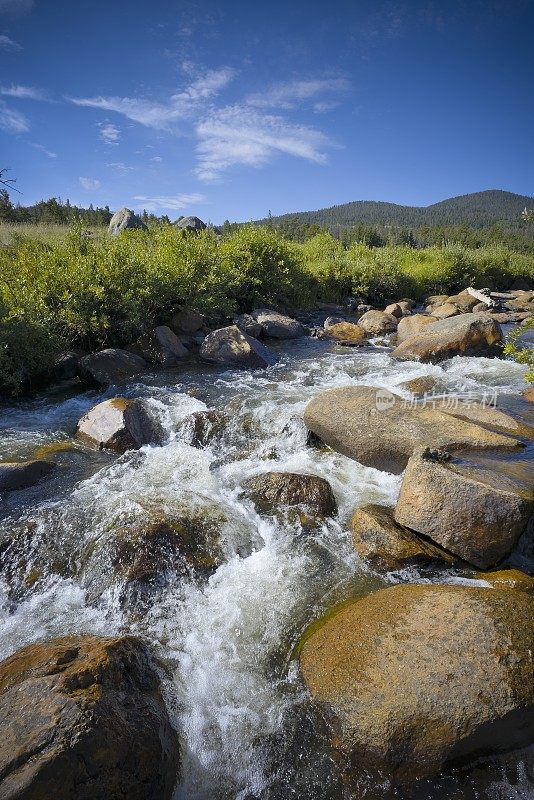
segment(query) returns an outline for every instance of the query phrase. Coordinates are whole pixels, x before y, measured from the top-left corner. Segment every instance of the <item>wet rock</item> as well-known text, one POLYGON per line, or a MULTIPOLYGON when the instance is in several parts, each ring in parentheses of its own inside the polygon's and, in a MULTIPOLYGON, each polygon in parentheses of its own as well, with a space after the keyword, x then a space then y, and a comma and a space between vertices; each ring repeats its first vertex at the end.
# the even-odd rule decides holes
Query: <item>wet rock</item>
POLYGON ((447 304, 452 304, 462 313, 470 313, 475 306, 479 301, 479 299, 471 294, 466 290, 456 295, 449 296, 446 301, 447 304))
POLYGON ((140 355, 148 362, 158 364, 169 367, 178 365, 189 354, 187 349, 169 327, 161 325, 157 327, 138 338, 131 349, 140 355))
POLYGON ((358 325, 368 334, 375 335, 379 335, 395 331, 397 328, 398 321, 396 317, 381 311, 371 310, 363 314, 358 321, 358 325))
POLYGON ((397 330, 397 344, 399 344, 406 339, 418 333, 423 328, 437 321, 437 317, 420 314, 415 314, 409 317, 404 317, 399 320, 397 330))
POLYGON ((466 313, 430 324, 413 336, 406 339, 391 352, 392 357, 401 360, 411 360, 427 362, 438 362, 458 355, 465 356, 480 356, 493 357, 502 355, 503 335, 501 328, 491 317, 474 314, 466 313))
POLYGON ((211 440, 221 432, 228 420, 226 415, 222 412, 213 409, 210 410, 194 412, 185 424, 186 432, 186 437, 189 444, 196 447, 204 447, 209 444, 211 440))
POLYGON ((393 510, 379 505, 369 504, 356 509, 351 520, 352 541, 355 549, 361 557, 373 567, 383 570, 396 570, 415 565, 422 566, 439 563, 450 563, 454 560, 450 555, 422 539, 408 529, 397 524, 394 519, 393 510))
POLYGON ((308 526, 337 513, 337 504, 330 484, 324 479, 314 475, 307 475, 284 472, 267 472, 259 475, 247 481, 244 486, 258 509, 263 513, 277 513, 283 507, 289 507, 302 506, 303 514, 300 519, 304 526, 308 526))
POLYGON ((206 318, 201 314, 191 309, 182 308, 173 314, 169 324, 170 328, 177 334, 184 334, 191 335, 197 333, 206 323, 206 318))
POLYGON ((439 306, 433 307, 432 315, 438 319, 445 319, 450 317, 455 316, 461 313, 457 306, 450 303, 446 303, 439 306))
POLYGON ((45 460, 34 460, 23 462, 8 462, 0 463, 0 491, 4 492, 22 489, 35 485, 43 478, 49 474, 55 467, 55 463, 45 460))
POLYGON ((179 771, 180 753, 177 736, 171 726, 160 689, 157 670, 145 644, 133 637, 100 637, 87 635, 65 637, 24 647, 0 664, 0 715, 3 731, 0 747, 0 796, 5 800, 74 800, 94 800, 99 797, 108 800, 170 800, 179 771))
POLYGON ((89 410, 79 421, 76 432, 77 437, 89 444, 95 445, 101 449, 109 449, 122 453, 130 449, 136 449, 149 444, 161 444, 164 438, 164 433, 160 424, 150 411, 146 403, 139 399, 114 398, 98 404, 89 410))
MULTIPOLYGON (((222 561, 222 554, 219 541, 219 525, 212 520, 185 516, 150 521, 145 523, 136 523, 120 528, 115 532, 110 548, 111 565, 114 583, 118 580, 120 587, 119 601, 126 606, 145 604, 172 579, 178 577, 193 576, 207 578, 213 574, 222 561)), ((95 583, 94 576, 85 582, 91 596, 98 594, 98 575, 95 583)))
POLYGON ((252 311, 252 317, 262 328, 262 335, 268 338, 285 339, 289 339, 298 338, 306 334, 306 330, 302 324, 296 320, 290 317, 268 309, 260 309, 252 311))
POLYGON ((354 323, 344 321, 334 324, 330 324, 326 331, 329 337, 341 341, 364 343, 366 339, 366 332, 362 327, 354 323))
POLYGON ((498 563, 511 552, 525 529, 534 507, 532 498, 502 483, 502 488, 491 485, 467 474, 435 453, 428 448, 414 454, 408 461, 395 511, 395 521, 431 539, 445 549, 477 567, 486 569, 498 563))
POLYGON ((359 386, 328 390, 321 393, 311 400, 304 411, 304 421, 308 429, 333 449, 368 466, 394 473, 401 473, 416 447, 425 446, 445 448, 451 451, 486 449, 513 449, 521 447, 516 439, 494 432, 445 412, 438 406, 414 407, 384 390, 359 386))
POLYGON ((100 385, 104 386, 124 382, 146 369, 147 363, 142 357, 129 351, 113 348, 109 348, 83 357, 79 362, 78 372, 81 378, 91 385, 100 385))
POLYGON ((175 228, 183 233, 184 235, 188 233, 199 233, 207 228, 207 225, 199 218, 195 216, 186 216, 179 218, 173 223, 175 228))
POLYGON ((262 325, 258 322, 249 314, 243 314, 237 316, 233 321, 236 326, 244 333, 257 339, 262 334, 263 330, 262 325))
POLYGON ((263 368, 275 364, 279 356, 256 339, 240 331, 238 327, 234 325, 214 331, 205 338, 200 350, 200 357, 206 361, 230 367, 247 368, 263 368))
POLYGON ((430 376, 419 376, 421 377, 414 378, 399 384, 399 388, 404 388, 411 392, 414 396, 419 398, 433 393, 437 385, 436 379, 430 376))
POLYGON ((499 589, 512 589, 526 592, 527 594, 534 595, 534 578, 530 576, 518 569, 505 569, 489 572, 485 572, 475 573, 474 577, 484 581, 493 587, 499 589))
POLYGON ((300 653, 300 666, 305 683, 328 722, 348 779, 356 783, 361 774, 403 785, 439 773, 446 767, 530 744, 534 728, 534 679, 532 655, 534 648, 534 599, 519 591, 464 586, 427 584, 392 586, 345 605, 306 640, 300 653))
POLYGON ((133 212, 129 209, 124 207, 115 212, 110 221, 108 229, 108 234, 111 236, 117 236, 125 230, 139 229, 143 230, 147 230, 147 227, 143 221, 133 212))

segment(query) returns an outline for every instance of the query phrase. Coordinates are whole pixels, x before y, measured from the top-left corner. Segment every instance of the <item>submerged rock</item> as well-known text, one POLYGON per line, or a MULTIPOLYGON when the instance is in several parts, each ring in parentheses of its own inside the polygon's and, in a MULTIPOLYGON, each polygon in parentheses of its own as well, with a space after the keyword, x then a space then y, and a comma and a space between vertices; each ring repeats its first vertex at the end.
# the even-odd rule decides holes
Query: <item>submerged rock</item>
POLYGON ((29 487, 36 484, 53 470, 56 465, 52 462, 45 460, 32 460, 24 462, 8 462, 0 463, 0 492, 17 490, 29 487))
POLYGON ((351 522, 352 541, 355 549, 361 557, 373 567, 384 570, 398 570, 407 566, 452 563, 455 559, 444 551, 419 537, 413 532, 395 522, 393 509, 370 503, 355 510, 351 522))
POLYGON ((415 397, 424 397, 424 395, 428 395, 433 393, 437 385, 437 380, 431 376, 421 376, 402 382, 399 386, 400 388, 404 388, 410 391, 415 397))
POLYGON ((205 447, 215 437, 221 432, 228 418, 223 412, 212 409, 210 410, 194 412, 191 416, 185 423, 185 427, 188 435, 186 437, 189 444, 196 447, 205 447))
POLYGON ((531 744, 534 731, 534 598, 515 590, 429 584, 393 586, 345 605, 306 640, 300 653, 300 666, 305 683, 331 726, 332 736, 348 778, 356 782, 363 773, 381 781, 387 779, 398 785, 436 774, 448 766, 531 744))
POLYGON ((143 357, 146 361, 167 366, 175 366, 188 356, 188 351, 172 330, 167 326, 157 326, 157 327, 138 338, 131 349, 143 357))
POLYGON ((177 736, 171 726, 160 689, 157 671, 146 645, 134 637, 100 637, 87 635, 66 637, 24 647, 0 664, 0 716, 3 734, 0 746, 0 796, 5 800, 94 800, 98 798, 114 800, 170 800, 179 773, 180 751, 177 736))
POLYGON ((396 522, 430 538, 442 547, 473 565, 486 569, 498 563, 511 552, 525 528, 534 508, 532 498, 510 488, 502 482, 498 488, 466 474, 457 467, 447 462, 447 454, 431 451, 427 449, 413 455, 408 461, 395 511, 396 522))
POLYGON ((83 357, 79 362, 79 373, 81 378, 90 384, 104 386, 124 382, 146 369, 147 363, 142 357, 129 351, 115 348, 109 348, 83 357))
POLYGON ((243 368, 264 368, 273 364, 278 360, 278 355, 254 338, 242 332, 237 326, 233 325, 225 328, 215 330, 205 338, 200 350, 200 356, 203 360, 225 366, 243 368))
POLYGON ((374 335, 379 335, 391 332, 397 330, 398 321, 396 317, 391 314, 375 310, 370 310, 363 314, 358 320, 358 324, 367 334, 374 335))
POLYGON ((128 229, 135 229, 148 230, 146 224, 133 212, 129 209, 124 207, 115 212, 110 221, 108 229, 108 234, 112 236, 116 236, 128 229))
POLYGON ((267 338, 284 339, 289 339, 298 338, 305 335, 306 331, 305 327, 298 321, 286 315, 267 309, 260 309, 252 311, 252 317, 261 327, 261 334, 267 338))
POLYGON ((427 362, 437 362, 457 356, 480 356, 493 357, 502 355, 503 333, 498 323, 489 316, 467 313, 434 322, 415 334, 401 342, 390 355, 401 360, 413 360, 427 362))
POLYGON ((138 399, 114 398, 98 404, 89 410, 79 421, 76 432, 77 437, 90 444, 95 445, 101 449, 108 449, 123 453, 130 449, 137 449, 148 444, 161 444, 164 437, 163 429, 157 419, 151 413, 145 401, 138 399))
POLYGON ((357 386, 330 390, 320 393, 308 403, 304 413, 304 423, 320 440, 335 450, 368 466, 394 473, 402 472, 415 448, 425 446, 444 448, 450 451, 477 449, 515 449, 521 446, 518 440, 486 429, 477 424, 462 419, 440 409, 438 404, 430 406, 414 406, 384 390, 368 387, 357 386))
POLYGON ((324 479, 318 476, 284 472, 269 472, 258 475, 244 483, 248 493, 252 498, 258 510, 264 513, 275 513, 283 511, 283 507, 290 507, 301 506, 303 511, 299 518, 303 525, 307 527, 337 513, 337 504, 330 484, 324 479))

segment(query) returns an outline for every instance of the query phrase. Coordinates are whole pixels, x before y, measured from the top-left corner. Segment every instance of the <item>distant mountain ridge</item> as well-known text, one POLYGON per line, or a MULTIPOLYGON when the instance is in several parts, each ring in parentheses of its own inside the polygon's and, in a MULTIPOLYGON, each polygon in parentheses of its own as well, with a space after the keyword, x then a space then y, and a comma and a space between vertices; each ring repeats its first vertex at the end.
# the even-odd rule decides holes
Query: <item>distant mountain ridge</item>
POLYGON ((534 198, 502 190, 493 189, 450 198, 425 207, 407 206, 385 202, 360 200, 313 211, 291 213, 269 218, 276 224, 291 220, 301 223, 316 224, 333 228, 345 228, 361 223, 373 225, 418 228, 422 226, 451 225, 466 224, 476 228, 486 227, 501 221, 520 224, 521 213, 525 207, 534 208, 534 198))

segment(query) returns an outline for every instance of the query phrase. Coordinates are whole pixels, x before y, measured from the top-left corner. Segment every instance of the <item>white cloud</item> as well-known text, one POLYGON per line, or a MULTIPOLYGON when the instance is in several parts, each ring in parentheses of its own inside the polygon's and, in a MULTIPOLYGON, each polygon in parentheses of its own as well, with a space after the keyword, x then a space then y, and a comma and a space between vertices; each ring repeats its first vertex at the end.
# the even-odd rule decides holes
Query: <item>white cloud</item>
POLYGON ((127 165, 122 162, 112 162, 105 165, 110 168, 115 169, 120 172, 126 172, 133 171, 135 167, 127 165))
POLYGON ((246 107, 236 105, 213 111, 197 125, 197 133, 199 140, 197 147, 198 166, 195 171, 199 179, 205 181, 213 181, 218 179, 221 173, 235 165, 243 165, 259 167, 265 164, 281 153, 303 158, 322 165, 328 161, 323 149, 332 144, 322 132, 307 126, 290 123, 279 116, 265 115, 246 107))
POLYGON ((100 188, 101 184, 99 180, 86 177, 80 177, 79 182, 84 190, 91 191, 96 190, 100 188))
POLYGON ((34 87, 30 87, 19 85, 12 85, 9 87, 0 87, 0 94, 4 96, 20 99, 27 99, 41 101, 49 100, 46 94, 41 90, 34 87))
POLYGON ((104 123, 98 123, 98 127, 100 128, 100 137, 105 143, 114 145, 118 143, 121 133, 120 129, 115 125, 111 123, 106 122, 104 123))
POLYGON ((101 96, 89 98, 67 98, 73 103, 77 105, 113 111, 145 126, 158 129, 171 129, 176 122, 189 118, 206 102, 213 97, 231 81, 235 74, 234 70, 226 67, 218 70, 210 70, 194 81, 183 90, 170 96, 169 101, 158 103, 140 98, 120 97, 116 96, 110 97, 101 96))
POLYGON ((23 114, 8 107, 4 101, 0 100, 0 128, 9 133, 24 133, 30 130, 29 120, 23 114))
POLYGON ((162 157, 158 156, 155 156, 150 159, 150 160, 154 162, 159 163, 163 161, 162 157))
POLYGON ((22 49, 20 45, 16 42, 6 35, 0 35, 0 49, 11 50, 18 50, 22 49))
POLYGON ((350 87, 349 81, 344 78, 328 78, 330 79, 298 80, 273 85, 265 91, 249 95, 246 100, 247 104, 259 108, 293 109, 298 104, 324 94, 341 93, 346 92, 350 87))
POLYGON ((38 143, 30 143, 32 147, 39 150, 44 153, 47 157, 52 158, 52 159, 57 157, 57 154, 48 150, 42 145, 38 143))
POLYGON ((174 196, 160 196, 156 197, 146 196, 134 196, 133 199, 140 202, 134 207, 138 209, 145 209, 149 211, 166 210, 180 210, 192 205, 196 205, 205 203, 207 199, 205 195, 198 193, 191 193, 189 194, 181 194, 174 196))

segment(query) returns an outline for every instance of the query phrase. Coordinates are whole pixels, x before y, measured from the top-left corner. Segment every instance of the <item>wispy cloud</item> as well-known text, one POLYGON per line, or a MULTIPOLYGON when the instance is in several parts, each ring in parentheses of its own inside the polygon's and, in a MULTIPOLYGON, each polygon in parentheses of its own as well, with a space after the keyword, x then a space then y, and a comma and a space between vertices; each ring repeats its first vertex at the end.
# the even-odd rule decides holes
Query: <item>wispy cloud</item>
POLYGON ((259 167, 265 164, 278 154, 283 153, 321 164, 327 163, 327 156, 324 150, 332 144, 323 133, 311 127, 291 123, 279 116, 261 114, 246 106, 235 105, 227 107, 211 113, 197 125, 197 133, 199 140, 197 147, 198 165, 196 169, 197 178, 209 182, 217 180, 223 172, 236 165, 259 167))
POLYGON ((12 85, 9 87, 0 87, 0 94, 4 96, 20 99, 26 99, 40 101, 48 101, 49 99, 48 95, 40 89, 21 85, 12 85))
POLYGON ((350 82, 345 78, 340 77, 335 78, 308 80, 297 80, 273 85, 265 91, 249 95, 246 100, 247 104, 259 108, 291 109, 304 102, 322 95, 343 93, 349 90, 350 82))
POLYGON ((181 120, 191 118, 202 104, 211 99, 231 81, 235 74, 233 69, 225 67, 218 70, 210 70, 187 86, 184 90, 174 93, 166 102, 158 103, 142 98, 118 97, 107 97, 101 96, 89 98, 66 98, 71 102, 77 105, 101 109, 118 113, 133 121, 148 127, 159 129, 171 129, 175 123, 181 120))
POLYGON ((109 163, 106 163, 106 167, 116 170, 120 172, 129 172, 134 170, 134 167, 126 164, 122 162, 113 162, 109 163))
POLYGON ((98 179, 94 179, 87 177, 80 177, 79 182, 83 189, 90 191, 96 190, 101 187, 101 183, 98 179))
POLYGON ((155 156, 150 159, 150 160, 154 162, 159 163, 163 161, 162 157, 158 156, 155 156))
POLYGON ((21 45, 16 42, 6 35, 0 35, 0 49, 9 50, 20 50, 22 49, 21 45))
POLYGON ((30 143, 32 147, 42 152, 49 158, 53 159, 57 157, 56 153, 50 151, 42 145, 38 143, 30 143))
POLYGON ((100 137, 106 144, 110 144, 114 145, 118 144, 120 139, 121 133, 120 129, 115 125, 111 123, 106 122, 102 123, 102 122, 97 124, 100 129, 100 137))
POLYGON ((198 193, 191 193, 189 194, 181 194, 173 196, 134 196, 133 199, 140 202, 134 208, 141 209, 145 209, 149 211, 166 210, 178 210, 183 209, 192 205, 197 205, 205 203, 207 199, 205 195, 198 193))
POLYGON ((30 130, 30 125, 28 120, 25 115, 13 109, 9 108, 4 101, 0 100, 0 129, 1 129, 9 133, 24 133, 30 130))

